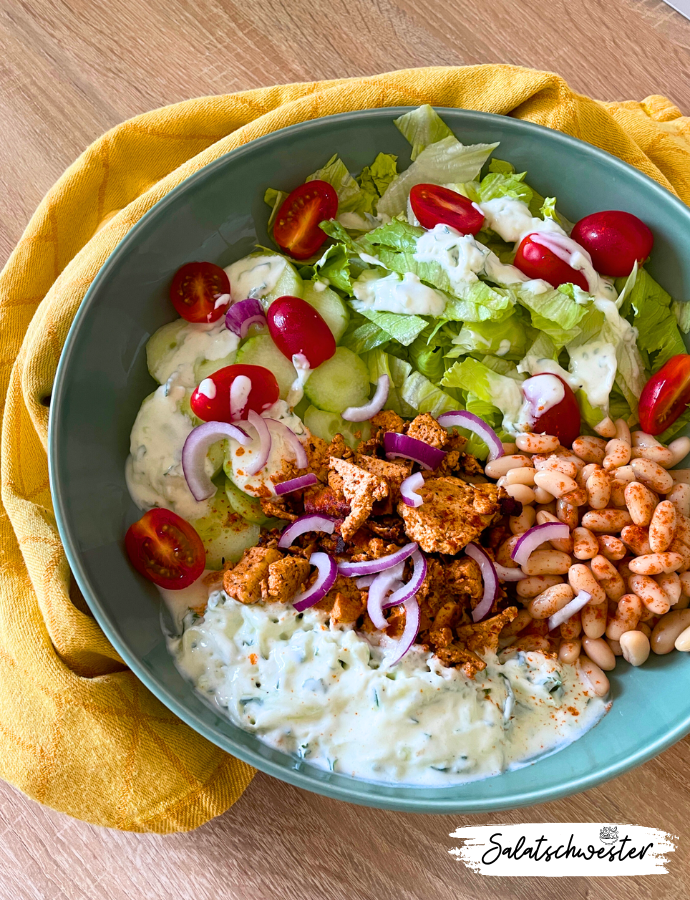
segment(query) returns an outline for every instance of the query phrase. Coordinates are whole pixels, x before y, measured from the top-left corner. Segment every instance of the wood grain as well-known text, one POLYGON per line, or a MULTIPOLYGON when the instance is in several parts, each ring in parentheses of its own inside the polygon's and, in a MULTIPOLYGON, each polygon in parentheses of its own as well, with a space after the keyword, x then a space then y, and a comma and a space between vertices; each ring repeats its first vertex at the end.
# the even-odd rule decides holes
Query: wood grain
MULTIPOLYGON (((0 264, 5 260, 45 191, 86 146, 108 128, 142 111, 199 95, 227 92, 280 82, 360 75, 413 66, 503 61, 562 73, 575 89, 602 99, 640 99, 651 93, 663 93, 690 113, 690 23, 658 0, 483 0, 159 0, 0 0, 0 264)), ((675 900, 688 894, 690 865, 689 786, 690 740, 685 740, 645 766, 583 795, 529 809, 478 817, 407 815, 363 809, 308 794, 259 774, 233 810, 191 834, 166 837, 127 834, 91 827, 34 804, 9 786, 0 784, 0 899, 5 900, 98 900, 134 900, 230 898, 353 898, 463 900, 492 898, 594 900, 675 900), (450 831, 471 821, 483 823, 571 821, 627 822, 661 828, 682 836, 668 876, 624 879, 501 879, 477 877, 448 855, 450 831)))

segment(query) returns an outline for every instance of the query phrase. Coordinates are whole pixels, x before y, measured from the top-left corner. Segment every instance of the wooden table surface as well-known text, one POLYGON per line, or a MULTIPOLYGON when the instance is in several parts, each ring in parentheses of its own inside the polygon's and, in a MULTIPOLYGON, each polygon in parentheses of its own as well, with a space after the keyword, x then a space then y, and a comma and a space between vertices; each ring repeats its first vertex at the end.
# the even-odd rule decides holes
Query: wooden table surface
MULTIPOLYGON (((636 99, 662 92, 690 114, 690 23, 658 0, 415 0, 63 0, 0 0, 0 266, 5 260, 45 191, 91 140, 120 121, 151 108, 200 95, 223 93, 276 83, 370 74, 410 66, 504 62, 557 71, 576 89, 600 99, 636 99)), ((467 898, 585 898, 678 900, 690 887, 690 740, 686 739, 653 761, 601 787, 569 799, 511 813, 475 817, 406 815, 359 808, 312 795, 259 774, 234 809, 193 833, 170 836, 136 835, 94 828, 47 809, 0 782, 0 899, 133 900, 232 898, 353 898, 463 900, 467 898), (455 844, 449 832, 471 821, 483 823, 571 821, 606 821, 647 825, 682 836, 667 876, 618 879, 506 879, 475 876, 446 852, 455 844)))

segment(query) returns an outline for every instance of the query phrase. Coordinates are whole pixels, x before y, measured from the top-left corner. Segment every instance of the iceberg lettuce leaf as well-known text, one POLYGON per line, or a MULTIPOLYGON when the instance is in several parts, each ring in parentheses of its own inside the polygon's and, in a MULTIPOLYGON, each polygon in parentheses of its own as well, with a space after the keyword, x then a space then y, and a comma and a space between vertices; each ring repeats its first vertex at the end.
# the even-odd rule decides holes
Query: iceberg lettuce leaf
POLYGON ((428 146, 445 138, 454 137, 453 132, 430 105, 426 104, 409 112, 394 120, 395 125, 401 133, 412 146, 411 157, 412 161, 416 160, 420 153, 428 146))

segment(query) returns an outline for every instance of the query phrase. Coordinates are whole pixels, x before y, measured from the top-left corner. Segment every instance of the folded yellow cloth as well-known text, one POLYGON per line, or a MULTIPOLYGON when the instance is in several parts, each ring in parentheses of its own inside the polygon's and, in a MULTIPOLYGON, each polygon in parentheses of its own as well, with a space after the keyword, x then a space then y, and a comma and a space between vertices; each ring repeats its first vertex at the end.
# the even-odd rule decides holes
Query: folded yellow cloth
POLYGON ((355 109, 424 103, 481 110, 527 119, 591 142, 632 164, 690 203, 690 123, 669 100, 657 95, 640 102, 602 103, 577 95, 557 75, 507 66, 488 65, 462 68, 431 68, 395 72, 374 77, 274 87, 189 101, 145 114, 118 126, 93 144, 68 170, 41 203, 0 277, 0 396, 6 398, 2 424, 0 548, 0 776, 40 802, 89 822, 124 829, 165 833, 194 828, 228 808, 248 785, 254 770, 220 751, 181 723, 127 670, 89 613, 72 580, 55 522, 48 484, 46 451, 49 400, 58 359, 72 318, 99 268, 134 223, 171 189, 207 163, 250 140, 293 123, 355 109))

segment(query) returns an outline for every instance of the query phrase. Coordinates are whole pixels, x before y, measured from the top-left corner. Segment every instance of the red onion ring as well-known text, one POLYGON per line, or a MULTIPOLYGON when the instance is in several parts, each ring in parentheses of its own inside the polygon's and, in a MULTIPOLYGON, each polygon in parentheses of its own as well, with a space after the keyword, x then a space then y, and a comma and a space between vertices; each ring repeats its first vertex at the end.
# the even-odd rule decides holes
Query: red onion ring
POLYGON ((332 588, 337 576, 337 565, 334 559, 324 552, 315 552, 310 557, 309 562, 318 569, 318 575, 315 582, 306 590, 296 595, 293 599, 293 607, 297 612, 301 612, 320 602, 332 588))
POLYGON ((267 324, 263 309, 258 299, 249 298, 237 302, 230 307, 226 313, 225 320, 225 324, 227 329, 238 335, 241 339, 245 338, 249 327, 253 324, 261 324, 266 326, 267 324))
POLYGON ((305 533, 310 532, 323 532, 328 534, 332 534, 335 528, 336 519, 328 516, 313 514, 309 514, 300 517, 293 522, 284 530, 278 543, 278 547, 282 549, 289 548, 294 542, 296 538, 305 533))
POLYGON ((381 572, 403 561, 413 554, 418 547, 417 542, 413 542, 406 545, 393 553, 375 560, 370 560, 358 562, 339 562, 338 567, 340 574, 350 577, 360 576, 374 574, 381 572))
POLYGON ((316 475, 312 473, 304 475, 276 484, 275 487, 276 494, 280 496, 298 490, 312 486, 318 483, 316 475))
POLYGON ((230 388, 230 416, 233 421, 240 420, 247 405, 248 399, 252 389, 252 381, 245 375, 239 375, 233 379, 230 388))
POLYGON ((295 455, 295 462, 298 469, 306 468, 308 464, 308 457, 305 449, 295 432, 283 423, 275 419, 266 417, 264 420, 269 427, 280 432, 289 444, 295 455))
POLYGON ((443 428, 457 426, 476 434, 489 448, 488 462, 504 455, 503 445, 494 430, 478 416, 467 411, 460 410, 445 413, 438 417, 437 421, 443 428))
POLYGON ((569 619, 577 612, 585 606, 591 599, 591 594, 585 591, 580 591, 575 597, 548 619, 548 625, 549 631, 553 630, 569 619))
POLYGON ((367 601, 367 611, 372 622, 377 629, 384 630, 387 626, 387 621, 383 614, 384 602, 388 593, 393 589, 400 585, 404 566, 404 560, 385 571, 379 572, 370 584, 367 601))
POLYGON ((344 410, 341 415, 344 420, 355 422, 362 422, 370 419, 383 408, 388 398, 390 384, 390 380, 388 374, 383 374, 378 378, 377 387, 374 395, 368 404, 358 407, 349 407, 344 410))
POLYGON ((511 553, 511 558, 521 566, 525 565, 531 553, 543 543, 549 541, 567 539, 570 535, 570 527, 564 523, 558 522, 547 522, 533 527, 521 535, 511 553))
POLYGON ((481 620, 490 610, 494 601, 499 593, 498 577, 493 562, 484 550, 478 545, 472 542, 465 547, 465 554, 476 561, 480 568, 484 584, 484 593, 481 601, 472 612, 472 618, 475 623, 481 620))
POLYGON ((254 427, 257 433, 259 444, 258 452, 254 461, 243 467, 247 475, 254 475, 264 468, 268 460, 270 454, 272 442, 271 436, 265 419, 253 410, 250 410, 247 417, 247 421, 254 427))
POLYGON ((357 588, 360 589, 368 588, 378 575, 373 575, 364 576, 357 579, 355 583, 357 588))
POLYGON ((231 438, 244 446, 250 445, 253 441, 244 431, 235 425, 228 423, 211 421, 202 424, 193 429, 188 436, 183 446, 181 457, 182 466, 185 479, 194 498, 199 502, 214 495, 217 489, 206 472, 205 466, 206 456, 211 446, 218 441, 231 438))
POLYGON ((413 573, 409 581, 403 585, 387 598, 383 605, 384 609, 400 604, 404 604, 408 600, 416 595, 420 589, 425 579, 427 572, 427 564, 422 552, 418 549, 414 551, 411 557, 414 563, 413 573))
POLYGON ((384 447, 386 458, 391 459, 398 457, 410 459, 418 463, 427 470, 432 470, 438 467, 446 456, 445 452, 410 436, 387 431, 384 435, 384 447))
POLYGON ((521 568, 509 568, 494 561, 493 565, 500 581, 509 582, 513 582, 525 579, 527 577, 521 568))
POLYGON ((423 504, 423 498, 416 493, 424 484, 424 478, 420 472, 411 475, 404 479, 400 487, 400 494, 405 504, 411 507, 417 508, 423 504))
POLYGON ((406 620, 404 630, 391 657, 387 659, 388 664, 392 666, 401 660, 403 656, 407 653, 414 643, 419 630, 420 620, 420 613, 419 606, 415 598, 410 598, 405 602, 406 620))

